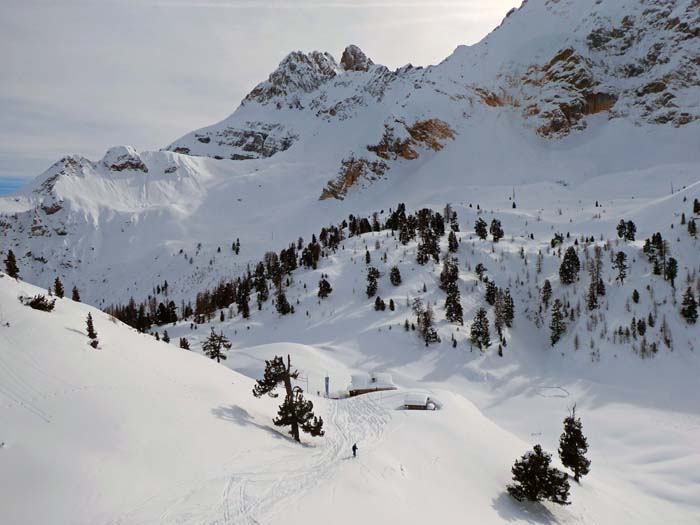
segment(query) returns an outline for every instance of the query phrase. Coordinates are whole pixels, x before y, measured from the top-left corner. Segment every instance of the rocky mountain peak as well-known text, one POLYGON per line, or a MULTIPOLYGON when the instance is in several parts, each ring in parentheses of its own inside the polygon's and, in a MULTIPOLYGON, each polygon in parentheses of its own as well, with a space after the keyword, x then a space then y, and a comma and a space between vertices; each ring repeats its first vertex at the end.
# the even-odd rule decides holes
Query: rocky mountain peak
POLYGON ((136 150, 130 146, 117 146, 109 149, 103 158, 102 163, 111 171, 121 171, 126 170, 141 171, 147 173, 148 169, 136 150))
POLYGON ((357 45, 348 45, 345 49, 342 55, 340 65, 346 71, 367 71, 374 63, 357 45))
MULTIPOLYGON (((315 51, 307 54, 300 51, 296 51, 287 55, 267 80, 261 83, 245 98, 244 102, 256 102, 264 104, 274 99, 281 99, 294 94, 311 92, 317 89, 323 84, 334 77, 341 71, 332 54, 315 51)), ((289 102, 292 107, 300 107, 298 99, 293 97, 289 102)), ((278 100, 278 106, 282 102, 278 100)))

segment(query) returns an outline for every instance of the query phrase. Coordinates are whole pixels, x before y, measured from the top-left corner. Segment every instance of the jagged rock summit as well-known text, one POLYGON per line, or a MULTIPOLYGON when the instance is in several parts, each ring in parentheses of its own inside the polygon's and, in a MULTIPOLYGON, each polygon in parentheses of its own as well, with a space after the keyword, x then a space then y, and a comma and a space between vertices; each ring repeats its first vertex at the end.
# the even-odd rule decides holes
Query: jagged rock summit
POLYGON ((340 64, 345 71, 368 71, 370 67, 374 65, 374 62, 369 58, 364 53, 360 48, 355 45, 349 45, 344 51, 342 55, 340 64))

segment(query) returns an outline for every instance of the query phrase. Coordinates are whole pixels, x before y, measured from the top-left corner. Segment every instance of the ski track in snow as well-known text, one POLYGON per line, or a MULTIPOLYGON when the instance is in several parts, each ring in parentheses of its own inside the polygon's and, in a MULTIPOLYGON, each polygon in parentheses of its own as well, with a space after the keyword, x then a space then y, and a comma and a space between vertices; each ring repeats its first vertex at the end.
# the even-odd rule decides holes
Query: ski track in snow
POLYGON ((318 447, 311 461, 300 458, 304 463, 295 465, 292 469, 281 469, 279 464, 272 464, 261 468, 259 472, 234 476, 226 486, 222 499, 222 520, 212 520, 216 524, 239 523, 257 524, 265 521, 301 497, 305 492, 331 478, 341 461, 348 458, 352 444, 356 442, 362 443, 363 449, 370 448, 381 440, 391 415, 374 400, 366 396, 352 399, 330 402, 330 424, 326 430, 325 443, 318 447), (258 485, 268 485, 260 496, 255 496, 249 489, 258 485), (268 484, 270 479, 275 480, 272 484, 268 484))
MULTIPOLYGON (((234 472, 224 477, 218 476, 193 485, 185 493, 167 503, 155 522, 171 524, 202 523, 215 525, 264 523, 299 499, 310 490, 331 479, 343 460, 350 459, 352 443, 360 443, 361 453, 366 453, 382 440, 387 425, 391 418, 391 412, 370 395, 355 398, 328 402, 328 421, 324 420, 326 433, 323 440, 312 446, 312 457, 305 454, 293 454, 281 461, 256 466, 255 470, 234 472), (221 496, 218 505, 202 505, 202 496, 220 490, 221 496)), ((114 525, 132 523, 153 523, 152 518, 139 519, 155 502, 163 501, 159 495, 150 498, 110 524, 114 525)))

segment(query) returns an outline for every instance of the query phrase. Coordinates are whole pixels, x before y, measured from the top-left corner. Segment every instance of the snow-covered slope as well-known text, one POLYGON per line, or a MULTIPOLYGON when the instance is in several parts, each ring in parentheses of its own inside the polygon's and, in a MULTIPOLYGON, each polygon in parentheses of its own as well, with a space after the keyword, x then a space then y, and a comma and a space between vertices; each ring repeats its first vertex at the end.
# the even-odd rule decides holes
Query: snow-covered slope
POLYGON ((668 523, 689 524, 700 518, 697 443, 700 422, 696 384, 698 361, 684 352, 665 353, 650 367, 632 356, 606 357, 606 365, 583 375, 554 354, 539 356, 515 339, 503 358, 462 354, 448 347, 431 353, 407 343, 402 332, 387 333, 388 319, 377 321, 364 337, 375 345, 349 348, 334 326, 342 306, 331 302, 325 309, 326 324, 295 316, 277 325, 275 343, 254 347, 257 329, 245 332, 239 324, 217 325, 240 334, 226 364, 258 378, 265 358, 289 352, 302 372, 301 385, 316 389, 326 373, 342 389, 349 374, 377 365, 392 366, 399 391, 338 401, 311 397, 326 423, 326 437, 306 439, 307 446, 297 446, 271 424, 276 402, 251 396, 252 380, 208 359, 135 332, 95 309, 61 298, 52 313, 32 310, 18 302, 19 295, 34 295, 42 290, 0 275, 0 411, 3 423, 0 452, 3 517, 8 523, 325 523, 421 523, 468 515, 485 524, 546 522, 656 524, 660 513, 668 523), (572 506, 519 506, 504 493, 512 461, 537 441, 554 452, 563 414, 576 401, 591 444, 592 474, 572 490, 572 506), (441 404, 437 412, 398 411, 406 392, 427 392, 441 404), (99 350, 91 349, 84 331, 86 313, 92 313, 100 342, 99 350), (286 337, 302 333, 309 344, 289 344, 286 337), (359 443, 359 459, 350 459, 352 443, 359 443), (665 374, 674 375, 673 389, 664 383, 665 374))

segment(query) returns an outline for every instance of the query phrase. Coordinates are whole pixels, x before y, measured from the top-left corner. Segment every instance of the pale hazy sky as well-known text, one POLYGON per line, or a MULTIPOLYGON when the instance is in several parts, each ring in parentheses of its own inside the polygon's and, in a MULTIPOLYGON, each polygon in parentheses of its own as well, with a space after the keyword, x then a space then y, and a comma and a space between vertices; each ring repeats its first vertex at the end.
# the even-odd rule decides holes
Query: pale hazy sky
POLYGON ((442 61, 457 45, 475 43, 497 26, 510 8, 520 4, 520 0, 307 0, 93 0, 0 0, 0 189, 12 177, 34 177, 63 155, 74 152, 98 160, 111 145, 130 144, 141 150, 161 148, 190 130, 216 122, 231 113, 248 91, 267 76, 290 50, 327 50, 338 59, 346 44, 358 44, 374 61, 394 68, 405 64, 426 65, 442 61))

